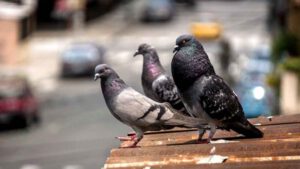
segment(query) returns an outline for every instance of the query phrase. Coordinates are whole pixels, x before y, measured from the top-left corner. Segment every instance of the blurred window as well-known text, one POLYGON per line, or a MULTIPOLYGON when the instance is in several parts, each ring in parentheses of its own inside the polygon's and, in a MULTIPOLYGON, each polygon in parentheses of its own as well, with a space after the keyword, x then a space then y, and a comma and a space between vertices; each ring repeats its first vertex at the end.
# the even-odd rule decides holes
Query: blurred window
POLYGON ((23 5, 22 0, 1 0, 3 1, 11 3, 16 3, 14 4, 22 5, 22 3, 23 5))
POLYGON ((4 98, 11 97, 21 96, 23 94, 24 90, 24 83, 22 81, 14 80, 9 80, 7 81, 0 81, 0 98, 4 98))

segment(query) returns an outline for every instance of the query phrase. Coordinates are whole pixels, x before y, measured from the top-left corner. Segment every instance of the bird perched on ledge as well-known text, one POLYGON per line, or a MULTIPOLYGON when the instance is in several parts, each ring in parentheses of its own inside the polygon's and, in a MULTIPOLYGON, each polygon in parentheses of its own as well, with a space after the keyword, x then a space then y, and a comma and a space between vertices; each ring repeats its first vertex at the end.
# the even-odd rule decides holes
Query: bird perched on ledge
POLYGON ((195 118, 190 117, 182 115, 174 109, 167 103, 159 103, 141 94, 132 88, 127 85, 117 74, 112 68, 105 64, 100 64, 95 69, 95 76, 94 81, 101 77, 101 81, 100 83, 102 91, 106 104, 112 115, 116 118, 121 122, 131 127, 137 134, 129 138, 121 137, 116 137, 122 141, 125 140, 129 140, 134 142, 130 147, 135 147, 138 143, 143 137, 145 131, 154 131, 164 129, 170 129, 174 127, 198 128, 202 128, 202 122, 195 118))
POLYGON ((181 112, 185 115, 190 116, 186 110, 180 98, 176 87, 172 78, 167 74, 165 70, 162 66, 160 62, 159 57, 155 48, 147 44, 140 44, 138 49, 134 55, 134 57, 138 55, 143 55, 143 62, 142 81, 142 85, 145 95, 154 100, 158 102, 167 102, 175 109, 181 112))
MULTIPOLYGON (((231 129, 238 133, 245 135, 247 137, 256 138, 263 137, 263 133, 249 122, 245 118, 243 109, 235 93, 226 83, 222 78, 217 75, 203 47, 200 42, 190 35, 181 35, 176 40, 176 46, 174 50, 175 53, 171 64, 172 74, 182 100, 190 114, 206 121, 210 127, 210 133, 207 141, 210 141, 215 133, 217 127, 229 130, 231 129)), ((201 141, 205 130, 199 130, 199 141, 201 141)))

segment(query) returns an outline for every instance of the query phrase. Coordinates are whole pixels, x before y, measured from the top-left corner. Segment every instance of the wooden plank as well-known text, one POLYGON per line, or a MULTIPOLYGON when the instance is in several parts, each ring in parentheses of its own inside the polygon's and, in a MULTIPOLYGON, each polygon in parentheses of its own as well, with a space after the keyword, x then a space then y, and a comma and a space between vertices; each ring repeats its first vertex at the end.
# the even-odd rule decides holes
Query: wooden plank
MULTIPOLYGON (((232 131, 231 132, 218 130, 214 138, 217 139, 224 139, 229 140, 224 143, 204 144, 195 144, 198 134, 196 130, 192 129, 187 130, 183 129, 174 129, 170 131, 154 132, 146 134, 143 140, 139 144, 140 148, 129 148, 113 149, 106 163, 104 168, 192 168, 200 168, 215 169, 222 168, 235 169, 239 168, 243 169, 262 168, 264 169, 271 168, 287 169, 292 168, 300 168, 300 115, 295 115, 291 116, 274 116, 270 122, 267 118, 262 118, 252 119, 251 122, 262 124, 257 127, 265 133, 264 138, 251 139, 245 138, 232 131), (227 160, 221 164, 198 164, 205 159, 210 159, 212 155, 226 156, 227 160)), ((120 145, 125 145, 130 142, 125 142, 120 145)))
POLYGON ((166 165, 160 166, 132 167, 121 167, 119 168, 126 169, 145 169, 149 168, 154 169, 175 169, 173 168, 180 169, 197 169, 201 168, 206 169, 270 169, 295 169, 300 168, 300 160, 297 160, 293 161, 278 161, 258 162, 238 163, 234 163, 214 164, 202 164, 196 165, 186 164, 166 165))
POLYGON ((293 169, 300 168, 300 160, 296 160, 294 161, 278 161, 258 162, 238 163, 230 163, 220 164, 208 165, 210 164, 202 165, 178 165, 160 166, 156 166, 150 168, 152 169, 159 169, 157 168, 166 169, 175 169, 173 168, 180 169, 197 169, 201 168, 210 169, 276 169, 293 169))
MULTIPOLYGON (((150 146, 159 146, 177 144, 191 144, 196 143, 196 141, 198 137, 198 132, 196 131, 184 131, 186 132, 180 131, 182 132, 163 133, 159 133, 148 135, 146 135, 138 145, 143 147, 150 146)), ((262 126, 258 126, 258 128, 262 130, 264 133, 264 138, 260 139, 246 139, 247 140, 254 140, 252 141, 261 140, 269 140, 283 138, 290 138, 299 137, 300 131, 300 123, 298 124, 292 124, 276 125, 262 126)), ((234 140, 238 141, 245 140, 245 138, 242 136, 232 131, 231 132, 219 130, 215 133, 214 140, 221 139, 234 140)), ((125 147, 131 144, 131 142, 123 142, 120 147, 125 147)), ((207 132, 204 136, 204 138, 207 138, 207 132)))
POLYGON ((300 143, 299 138, 295 140, 287 140, 289 139, 279 141, 275 141, 271 143, 269 142, 258 142, 248 141, 230 143, 214 144, 194 144, 178 145, 164 146, 144 147, 140 148, 118 149, 112 149, 110 157, 119 157, 117 158, 126 157, 131 157, 152 156, 166 155, 181 154, 185 155, 202 154, 209 154, 212 148, 216 146, 216 153, 231 153, 231 154, 243 152, 248 152, 247 153, 252 151, 256 153, 260 152, 264 153, 271 152, 281 152, 287 150, 299 150, 299 156, 300 154, 300 143))
MULTIPOLYGON (((173 166, 176 168, 175 165, 178 166, 182 165, 191 166, 198 166, 199 168, 203 168, 209 163, 203 164, 201 163, 203 158, 208 158, 208 156, 195 156, 197 157, 188 156, 183 159, 179 159, 175 157, 171 158, 166 157, 158 161, 153 160, 150 158, 149 160, 130 162, 126 162, 121 160, 117 163, 107 163, 104 168, 117 168, 130 167, 132 168, 144 166, 144 167, 148 166, 152 168, 154 167, 173 166)), ((209 164, 212 166, 216 165, 217 167, 219 164, 219 168, 223 168, 225 166, 237 166, 241 164, 245 166, 252 163, 259 163, 265 165, 270 162, 283 162, 292 163, 296 161, 297 161, 297 164, 300 160, 300 156, 296 156, 280 156, 272 157, 274 156, 258 157, 251 157, 249 158, 232 156, 228 156, 228 158, 224 163, 214 164, 209 164)), ((277 168, 278 167, 273 166, 273 167, 277 168)))
MULTIPOLYGON (((293 115, 288 115, 272 116, 268 116, 272 118, 261 116, 257 118, 247 119, 253 124, 260 124, 261 126, 274 125, 289 124, 300 123, 300 114, 297 114, 293 115)), ((174 132, 185 131, 194 131, 198 129, 189 129, 179 128, 175 128, 170 130, 155 131, 151 132, 147 132, 146 134, 164 133, 174 132)))
POLYGON ((267 125, 274 125, 289 124, 300 123, 300 114, 297 114, 293 115, 287 115, 273 116, 269 116, 272 118, 262 117, 262 116, 257 118, 249 119, 249 120, 252 124, 261 123, 262 126, 267 125))

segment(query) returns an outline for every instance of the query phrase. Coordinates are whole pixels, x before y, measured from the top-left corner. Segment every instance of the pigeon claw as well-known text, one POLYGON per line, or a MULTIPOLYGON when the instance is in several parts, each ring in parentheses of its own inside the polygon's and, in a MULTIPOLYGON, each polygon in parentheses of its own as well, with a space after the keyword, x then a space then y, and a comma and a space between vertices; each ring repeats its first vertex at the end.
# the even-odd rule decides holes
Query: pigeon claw
POLYGON ((121 141, 132 141, 136 139, 136 135, 132 135, 127 137, 120 136, 114 137, 117 139, 121 141))
POLYGON ((200 139, 202 140, 197 140, 197 144, 206 144, 210 143, 210 140, 208 139, 200 139))

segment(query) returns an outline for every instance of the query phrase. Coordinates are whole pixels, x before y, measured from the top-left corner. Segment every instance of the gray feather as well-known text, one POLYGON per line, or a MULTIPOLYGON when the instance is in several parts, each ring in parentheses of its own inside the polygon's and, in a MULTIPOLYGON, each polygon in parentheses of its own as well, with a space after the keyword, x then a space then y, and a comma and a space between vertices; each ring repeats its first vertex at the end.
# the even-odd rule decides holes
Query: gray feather
POLYGON ((144 60, 143 64, 142 81, 142 85, 145 95, 156 101, 161 102, 169 102, 172 107, 186 115, 190 116, 189 115, 186 110, 179 96, 177 89, 173 80, 165 71, 161 64, 157 53, 155 49, 149 45, 145 44, 143 44, 139 46, 138 50, 143 56, 143 60, 144 60))
POLYGON ((144 131, 152 131, 164 129, 169 129, 175 127, 201 127, 206 124, 204 124, 200 120, 194 118, 181 115, 178 111, 172 108, 169 104, 157 102, 149 98, 138 92, 132 88, 126 85, 124 81, 119 77, 115 71, 106 65, 101 65, 96 67, 96 72, 97 76, 101 77, 101 88, 108 108, 112 114, 116 118, 123 123, 131 127, 138 133, 139 139, 141 139, 144 131))

